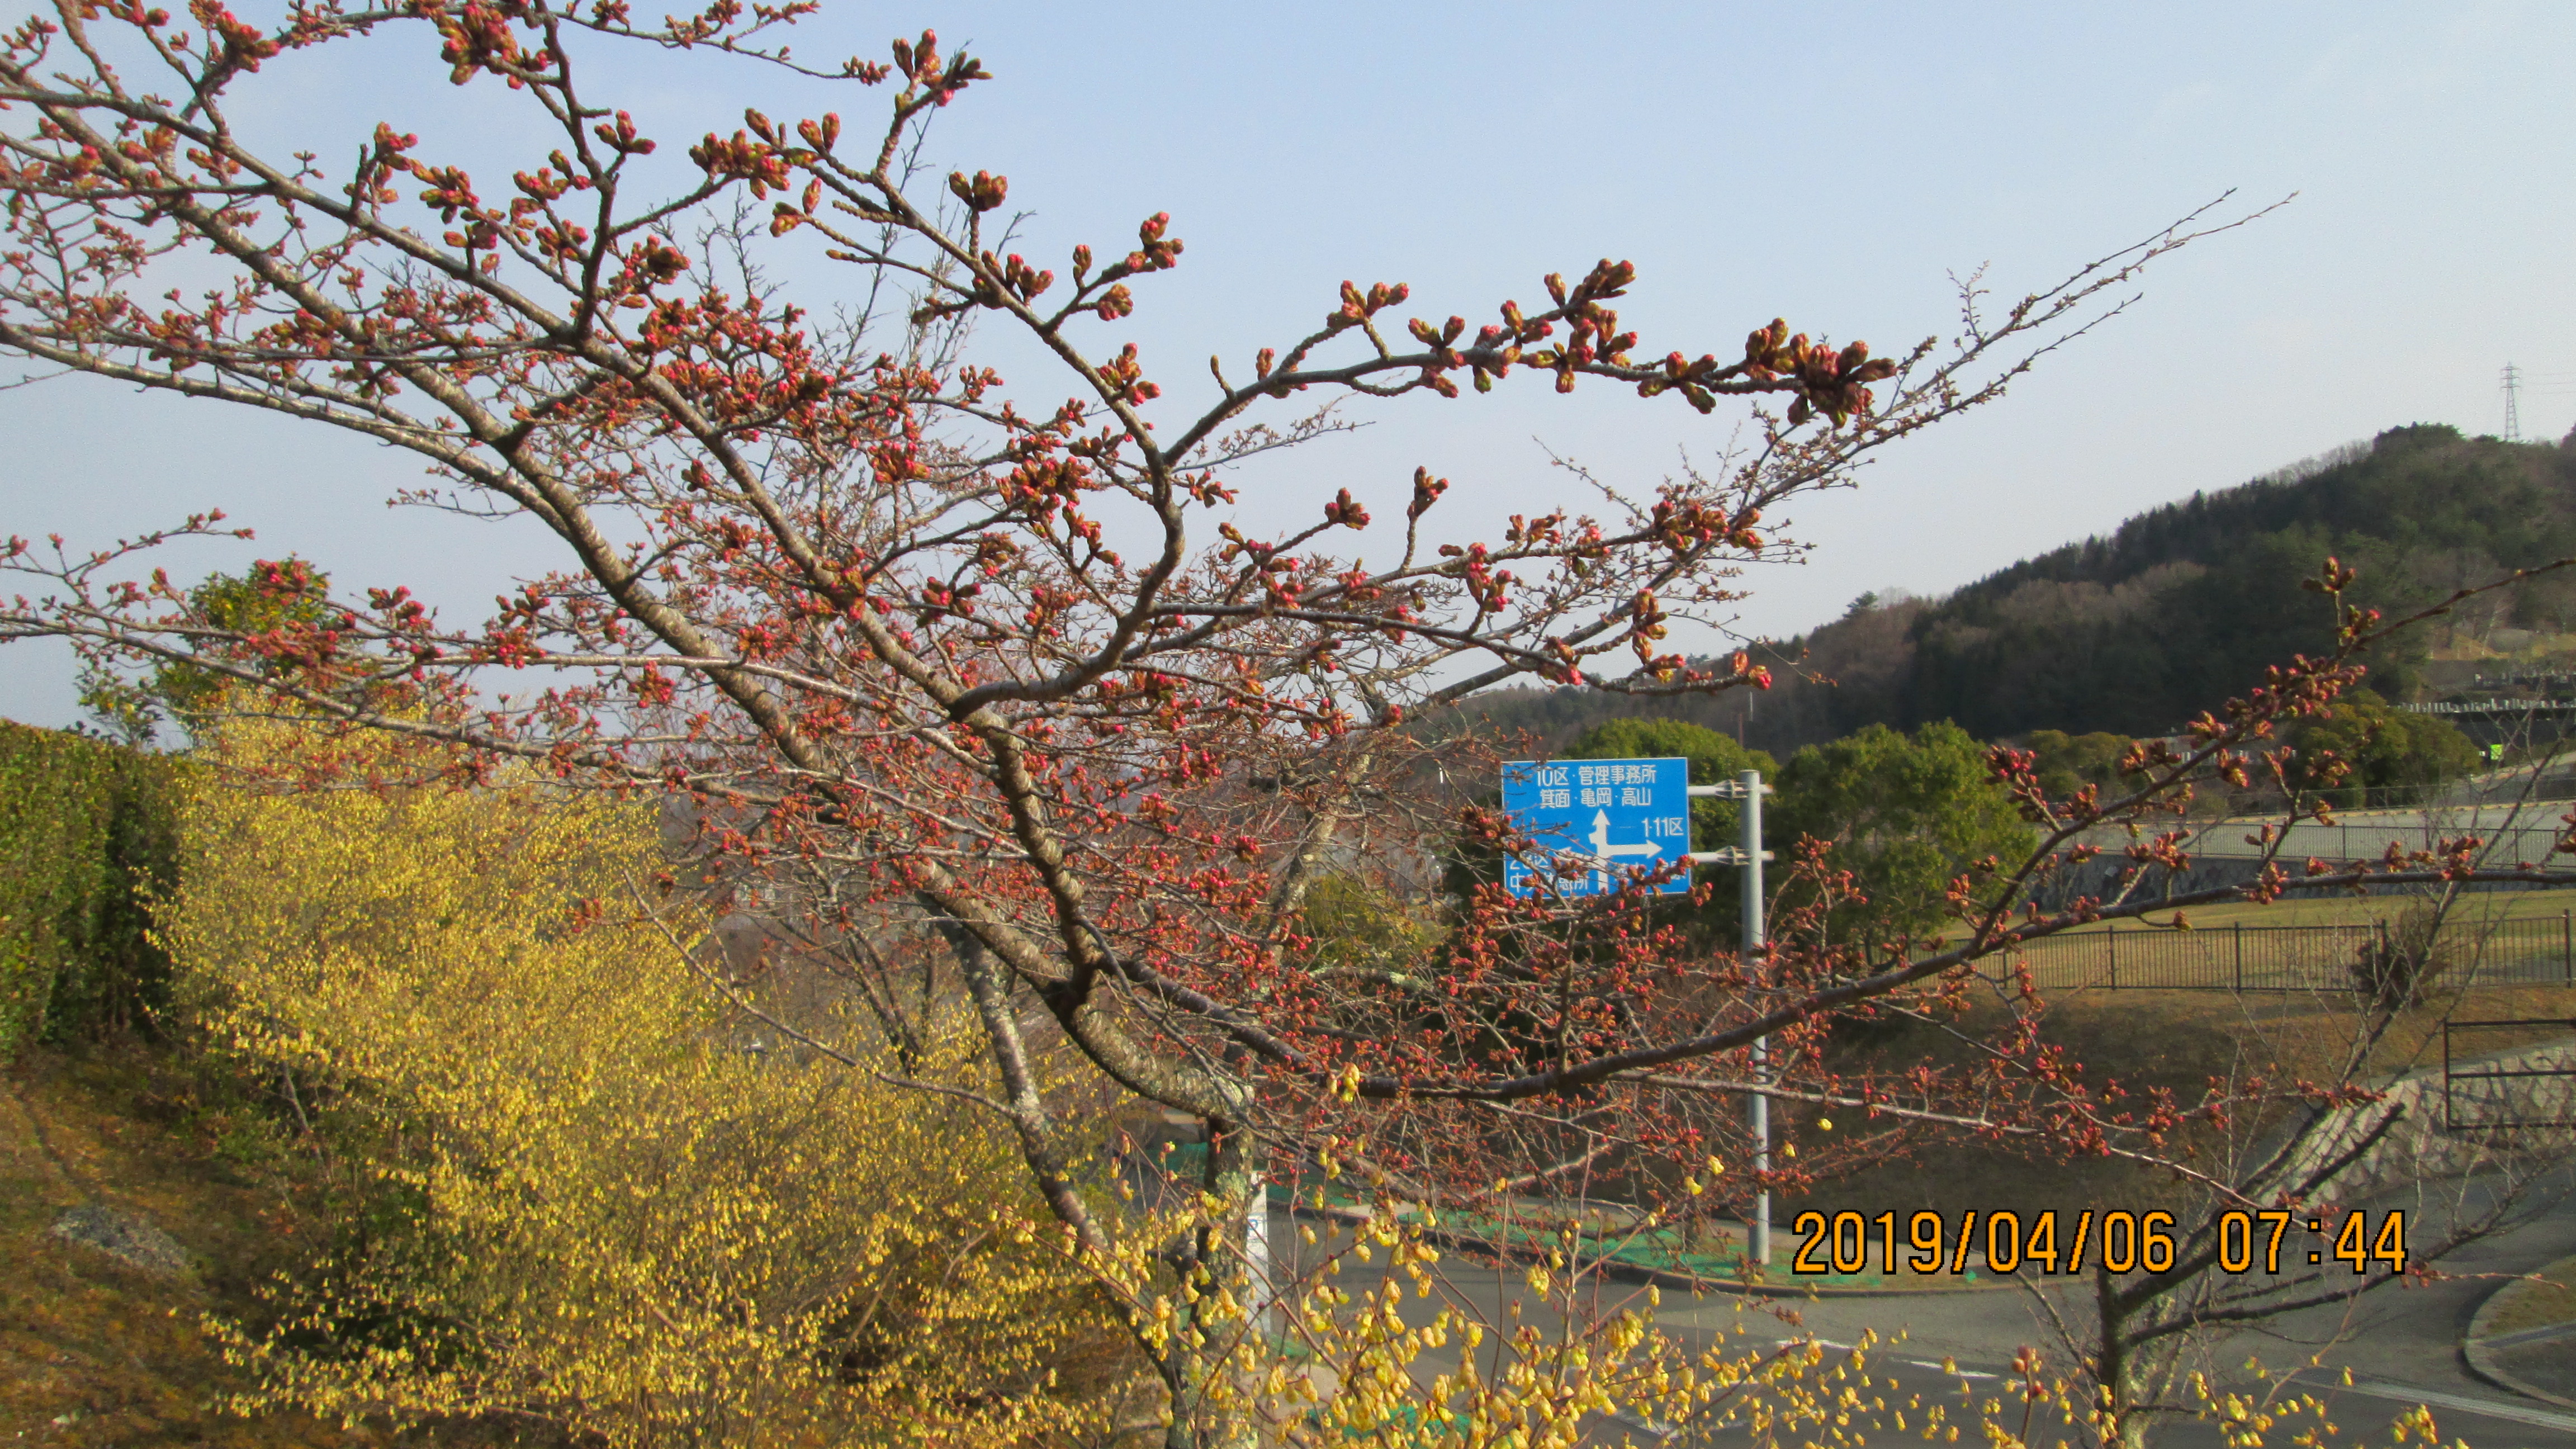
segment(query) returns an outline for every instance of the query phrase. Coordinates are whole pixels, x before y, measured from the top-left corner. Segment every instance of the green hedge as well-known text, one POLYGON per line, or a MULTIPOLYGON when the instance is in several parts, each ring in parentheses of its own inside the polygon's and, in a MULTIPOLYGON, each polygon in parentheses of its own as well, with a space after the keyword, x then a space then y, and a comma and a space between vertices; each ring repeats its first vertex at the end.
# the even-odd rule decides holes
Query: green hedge
POLYGON ((148 937, 147 897, 173 880, 179 762, 70 734, 0 721, 0 1062, 32 1040, 68 1040, 149 1026, 168 989, 168 961, 148 937))

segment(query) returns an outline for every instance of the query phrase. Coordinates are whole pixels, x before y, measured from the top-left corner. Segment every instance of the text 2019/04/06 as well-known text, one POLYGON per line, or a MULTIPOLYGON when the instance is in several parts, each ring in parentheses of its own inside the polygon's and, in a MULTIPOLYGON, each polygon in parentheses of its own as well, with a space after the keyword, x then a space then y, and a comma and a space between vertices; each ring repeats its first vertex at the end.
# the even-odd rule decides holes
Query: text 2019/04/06
MULTIPOLYGON (((1874 1257, 1882 1274, 1965 1272, 1973 1254, 1992 1273, 2076 1274, 2094 1265, 2115 1273, 2170 1271, 2177 1260, 2176 1219, 2166 1211, 2090 1210, 2064 1215, 2053 1209, 2031 1212, 1965 1210, 1954 1217, 1926 1209, 1909 1214, 1805 1211, 1791 1225, 1802 1240, 1790 1266, 1799 1275, 1855 1274, 1867 1271, 1874 1257)), ((2395 1209, 2380 1216, 2374 1230, 2371 1213, 2359 1210, 2335 1218, 2276 1209, 2225 1212, 2215 1220, 2215 1264, 2221 1271, 2279 1273, 2284 1266, 2346 1264, 2359 1276, 2376 1264, 2400 1273, 2406 1266, 2405 1213, 2395 1209)))

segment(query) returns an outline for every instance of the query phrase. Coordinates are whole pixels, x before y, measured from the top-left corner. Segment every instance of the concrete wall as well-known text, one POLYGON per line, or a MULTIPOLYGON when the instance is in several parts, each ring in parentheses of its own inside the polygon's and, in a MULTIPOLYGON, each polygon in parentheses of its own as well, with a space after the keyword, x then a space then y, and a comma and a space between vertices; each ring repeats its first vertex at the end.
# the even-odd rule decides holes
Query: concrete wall
POLYGON ((2509 1071, 2576 1070, 2576 1038, 2466 1062, 2454 1063, 2446 1112, 2444 1070, 2438 1065, 2388 1083, 2381 1100, 2337 1111, 2308 1136, 2271 1186, 2294 1188, 2387 1124, 2386 1130, 2351 1162, 2334 1171, 2312 1195, 2351 1204, 2396 1187, 2576 1153, 2576 1076, 2488 1076, 2509 1071), (2531 1124, 2500 1132, 2491 1125, 2510 1121, 2531 1124))

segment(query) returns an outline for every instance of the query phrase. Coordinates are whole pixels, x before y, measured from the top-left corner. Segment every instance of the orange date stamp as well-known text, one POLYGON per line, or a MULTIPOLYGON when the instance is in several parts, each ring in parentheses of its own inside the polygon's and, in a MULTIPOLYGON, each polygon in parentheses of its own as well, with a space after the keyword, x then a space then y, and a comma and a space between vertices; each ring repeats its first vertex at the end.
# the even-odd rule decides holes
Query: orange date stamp
POLYGON ((2342 1263, 2364 1276, 2377 1264, 2395 1274, 2407 1266, 2404 1210, 2374 1216, 2361 1210, 2332 1217, 2283 1209, 2225 1211, 2189 1237, 2178 1236, 2176 1216, 2164 1210, 2000 1211, 1965 1210, 1949 1216, 1927 1209, 1908 1214, 1805 1211, 1794 1218, 1791 1231, 1802 1239, 1789 1265, 1796 1276, 1851 1275, 1869 1271, 1874 1259, 1879 1274, 1964 1274, 1973 1262, 1994 1274, 2074 1275, 2096 1268, 2112 1273, 2173 1271, 2178 1263, 2235 1275, 2342 1263))

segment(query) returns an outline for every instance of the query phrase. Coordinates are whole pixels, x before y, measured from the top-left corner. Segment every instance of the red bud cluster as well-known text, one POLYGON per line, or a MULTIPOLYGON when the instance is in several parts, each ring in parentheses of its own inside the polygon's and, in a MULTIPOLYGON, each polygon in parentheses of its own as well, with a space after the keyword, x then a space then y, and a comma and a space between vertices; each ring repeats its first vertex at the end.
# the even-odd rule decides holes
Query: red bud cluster
POLYGON ((1007 179, 979 170, 970 181, 962 172, 951 172, 946 182, 951 192, 978 214, 988 212, 1002 205, 1007 194, 1007 179))
POLYGON ((1407 510, 1408 523, 1420 519, 1450 486, 1447 478, 1433 478, 1426 468, 1417 467, 1413 479, 1412 497, 1407 510))
POLYGON ((1171 219, 1167 212, 1158 213, 1142 222, 1139 229, 1140 249, 1129 254, 1123 261, 1124 273, 1133 274, 1168 269, 1176 265, 1176 258, 1184 249, 1184 243, 1178 238, 1165 236, 1171 219))
POLYGON ((1386 307, 1401 303, 1410 296, 1407 284, 1373 284, 1364 292, 1348 279, 1340 287, 1341 305, 1325 317, 1327 331, 1336 331, 1365 323, 1386 307))
POLYGON ((1824 344, 1811 342, 1804 333, 1791 337, 1785 320, 1776 318, 1767 327, 1755 329, 1745 340, 1744 373, 1762 382, 1781 377, 1799 384, 1799 394, 1787 417, 1793 427, 1821 411, 1838 427, 1853 416, 1868 414, 1875 402, 1868 384, 1894 375, 1897 365, 1889 359, 1871 359, 1868 344, 1856 341, 1837 351, 1824 344))
MULTIPOLYGON (((479 70, 506 77, 514 87, 524 83, 516 73, 525 57, 510 27, 510 18, 502 9, 470 2, 459 11, 433 11, 433 21, 442 37, 441 59, 451 65, 450 80, 453 85, 466 85, 479 70)), ((210 0, 197 0, 200 7, 211 8, 210 0)))
POLYGON ((1127 343, 1117 357, 1097 368, 1096 373, 1104 386, 1132 405, 1160 396, 1160 386, 1144 379, 1137 347, 1134 343, 1127 343))
POLYGON ((821 155, 829 155, 836 144, 841 128, 841 119, 837 113, 828 113, 818 122, 810 119, 798 122, 798 135, 808 148, 821 155))
POLYGON ((740 129, 729 140, 710 134, 688 153, 691 160, 714 180, 747 180, 754 198, 764 196, 771 190, 783 191, 789 188, 788 158, 768 142, 756 140, 740 129))
POLYGON ((901 106, 903 115, 925 106, 944 106, 973 81, 991 78, 979 62, 962 53, 942 64, 934 31, 926 29, 916 43, 895 39, 890 46, 895 62, 894 73, 902 75, 908 83, 901 106))
POLYGON ((616 113, 613 123, 603 122, 593 128, 593 135, 620 154, 649 155, 657 148, 657 143, 640 135, 631 117, 627 112, 621 110, 616 113))

